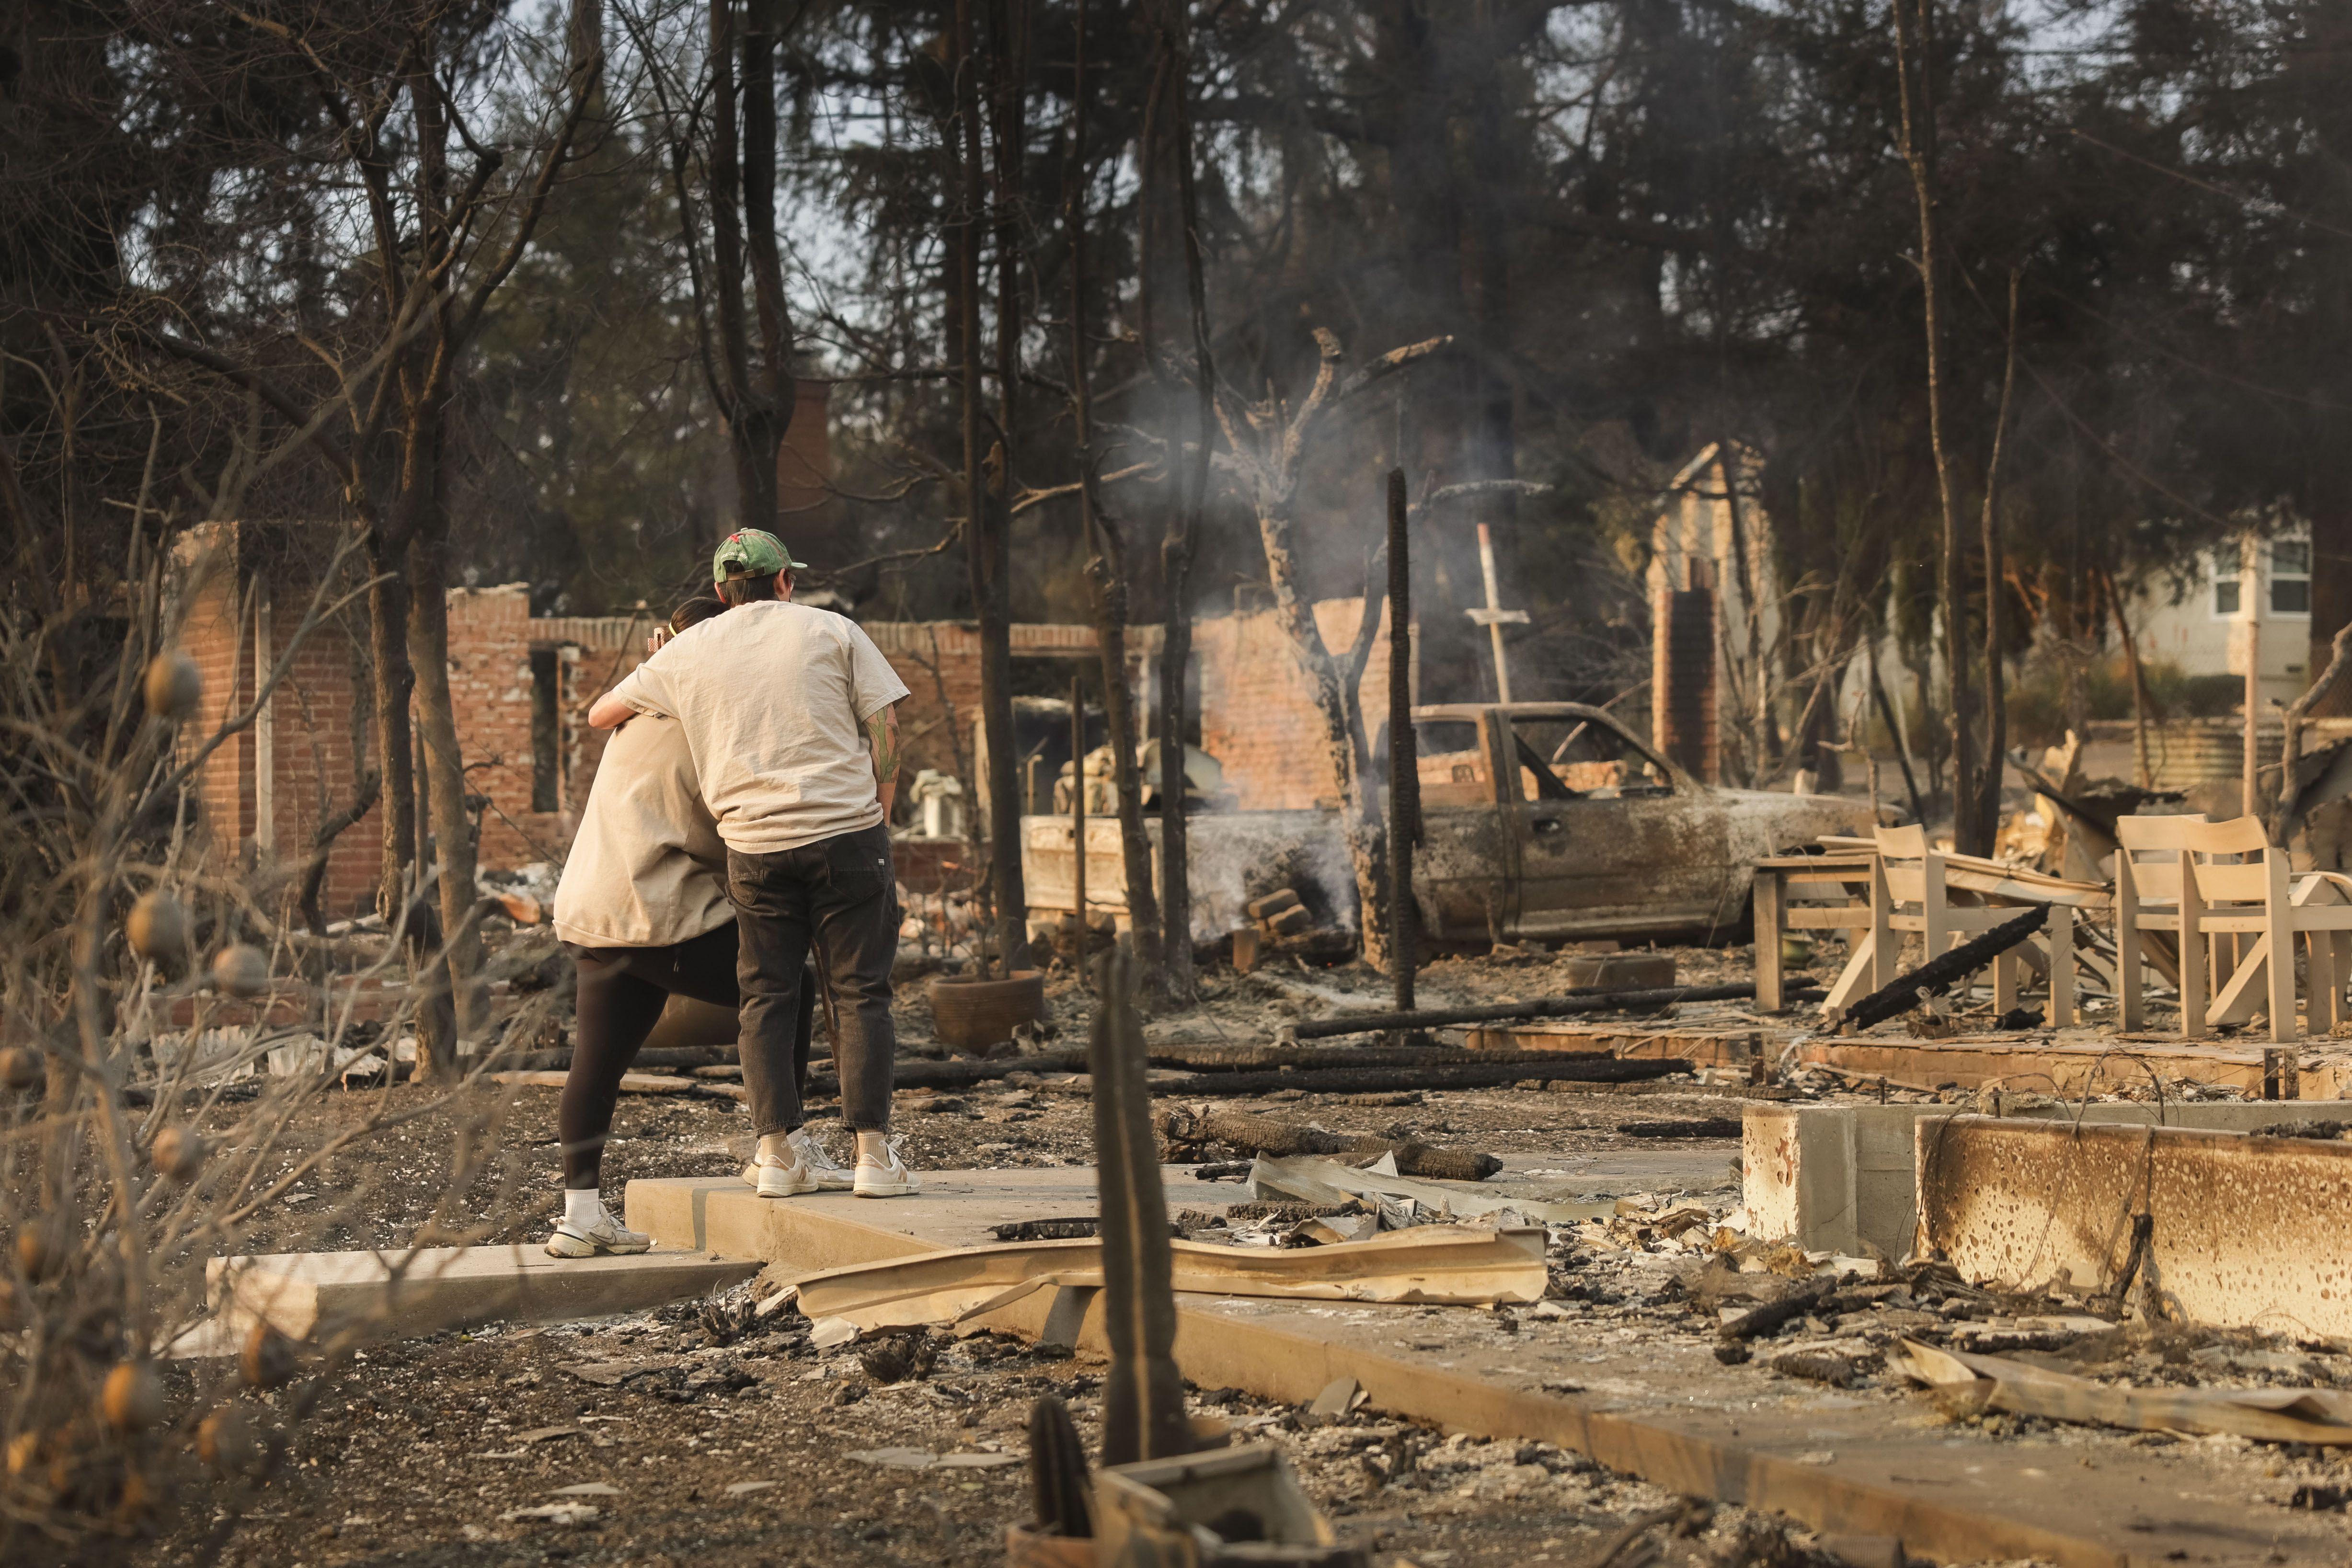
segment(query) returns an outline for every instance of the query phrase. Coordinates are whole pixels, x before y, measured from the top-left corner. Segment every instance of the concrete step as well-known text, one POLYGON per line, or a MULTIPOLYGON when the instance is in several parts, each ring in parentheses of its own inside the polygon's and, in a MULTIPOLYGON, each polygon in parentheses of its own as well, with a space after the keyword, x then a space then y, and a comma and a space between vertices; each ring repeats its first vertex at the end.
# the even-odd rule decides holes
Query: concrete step
POLYGON ((357 1328, 372 1338, 401 1338, 500 1321, 551 1322, 635 1311, 698 1295, 758 1274, 760 1262, 667 1247, 639 1255, 559 1260, 535 1244, 514 1246, 287 1254, 212 1259, 207 1266, 208 1294, 218 1320, 240 1334, 263 1320, 298 1341, 357 1328))
MULTIPOLYGON (((999 1170, 921 1172, 922 1190, 914 1197, 867 1200, 845 1192, 814 1193, 785 1199, 763 1199, 736 1179, 661 1178, 631 1181, 625 1190, 626 1224, 666 1245, 695 1248, 772 1263, 783 1277, 961 1246, 993 1245, 992 1226, 1028 1219, 1092 1217, 1099 1207, 1094 1168, 1067 1166, 999 1170)), ((1198 1182, 1185 1166, 1162 1167, 1162 1179, 1171 1219, 1184 1208, 1221 1212, 1252 1197, 1245 1183, 1198 1182)))

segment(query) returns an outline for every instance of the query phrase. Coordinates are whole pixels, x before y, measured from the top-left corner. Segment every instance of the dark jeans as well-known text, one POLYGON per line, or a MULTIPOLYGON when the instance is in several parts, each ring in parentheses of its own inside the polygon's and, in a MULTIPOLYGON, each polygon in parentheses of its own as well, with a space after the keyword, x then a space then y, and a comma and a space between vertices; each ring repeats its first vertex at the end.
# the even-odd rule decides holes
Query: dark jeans
POLYGON ((895 1050, 891 977, 901 919, 887 823, 784 851, 764 853, 728 852, 728 894, 739 912, 741 1056, 747 1087, 761 1134, 794 1128, 802 1119, 797 1082, 772 1093, 753 1080, 755 1065, 784 1060, 796 1010, 804 1005, 803 964, 813 949, 824 997, 846 1123, 856 1131, 885 1131, 888 1123, 895 1050))
MULTIPOLYGON (((738 925, 733 921, 680 945, 644 948, 587 948, 567 944, 579 975, 572 1058, 558 1107, 565 1187, 582 1190, 601 1186, 601 1155, 608 1137, 621 1081, 674 993, 724 1008, 740 1008, 738 925)), ((813 1020, 814 997, 802 1000, 790 1049, 791 1082, 796 1086, 805 1082, 813 1020)), ((754 1081, 747 1050, 740 1051, 755 1118, 783 1112, 780 1104, 761 1105, 761 1086, 773 1086, 778 1074, 763 1071, 754 1081)))

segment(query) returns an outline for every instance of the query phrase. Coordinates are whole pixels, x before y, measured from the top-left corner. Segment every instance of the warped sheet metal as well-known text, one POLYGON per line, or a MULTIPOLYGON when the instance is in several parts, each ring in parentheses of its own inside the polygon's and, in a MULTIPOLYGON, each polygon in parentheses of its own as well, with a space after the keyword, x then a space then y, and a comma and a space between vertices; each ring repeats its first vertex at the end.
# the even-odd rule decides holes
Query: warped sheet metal
POLYGON ((1250 1176, 1253 1197, 1261 1200, 1290 1198, 1311 1203, 1340 1205, 1351 1197, 1381 1205, 1385 1220, 1393 1225, 1471 1220, 1508 1214, 1543 1224, 1570 1224, 1613 1215, 1614 1202, 1556 1202, 1516 1196, 1487 1184, 1446 1182, 1396 1176, 1391 1169, 1353 1167, 1334 1160, 1307 1155, 1276 1158, 1260 1155, 1254 1161, 1250 1176), (1406 1211, 1401 1200, 1409 1200, 1414 1207, 1406 1211))
POLYGON ((2228 1434, 2263 1440, 2352 1446, 2352 1394, 2305 1387, 2147 1388, 2111 1385, 2009 1358, 1932 1347, 1906 1338, 1896 1369, 1931 1388, 1942 1405, 1964 1412, 1987 1408, 2078 1424, 2193 1434, 2228 1434))
MULTIPOLYGON (((1319 1301, 1468 1305, 1533 1302, 1546 1289, 1545 1233, 1539 1228, 1420 1228, 1364 1241, 1301 1249, 1245 1249, 1173 1241, 1172 1288, 1180 1293, 1319 1301)), ((958 1322, 997 1310, 1048 1286, 1099 1287, 1103 1281, 1100 1244, 1084 1239, 967 1248, 827 1270, 799 1281, 799 1309, 811 1318, 845 1317, 863 1329, 958 1322)))

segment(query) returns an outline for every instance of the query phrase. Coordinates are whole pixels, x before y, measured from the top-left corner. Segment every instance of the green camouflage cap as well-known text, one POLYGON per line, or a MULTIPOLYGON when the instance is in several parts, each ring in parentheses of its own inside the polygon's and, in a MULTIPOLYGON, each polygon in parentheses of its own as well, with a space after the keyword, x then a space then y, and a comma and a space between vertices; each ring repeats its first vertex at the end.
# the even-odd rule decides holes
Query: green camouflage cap
POLYGON ((762 577, 804 567, 806 563, 795 561, 781 540, 763 529, 744 529, 729 535, 715 550, 712 566, 714 584, 725 581, 731 578, 762 577))

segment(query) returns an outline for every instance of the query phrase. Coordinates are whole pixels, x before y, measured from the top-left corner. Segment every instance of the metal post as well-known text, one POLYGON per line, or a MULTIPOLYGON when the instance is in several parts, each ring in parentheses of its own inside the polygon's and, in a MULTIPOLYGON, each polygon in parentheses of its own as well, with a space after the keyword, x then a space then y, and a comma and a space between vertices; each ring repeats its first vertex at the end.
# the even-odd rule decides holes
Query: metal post
POLYGON ((1087 886, 1087 808, 1084 769, 1086 755, 1082 680, 1074 674, 1070 690, 1073 785, 1073 830, 1074 858, 1073 901, 1076 931, 1076 962, 1084 967, 1089 947, 1087 886))
POLYGON ((1414 1011, 1417 960, 1417 914, 1412 878, 1413 848, 1419 823, 1417 750, 1411 710, 1415 653, 1411 611, 1406 478, 1401 467, 1388 476, 1389 615, 1391 642, 1389 669, 1389 841, 1391 914, 1391 955, 1396 1010, 1414 1011))

